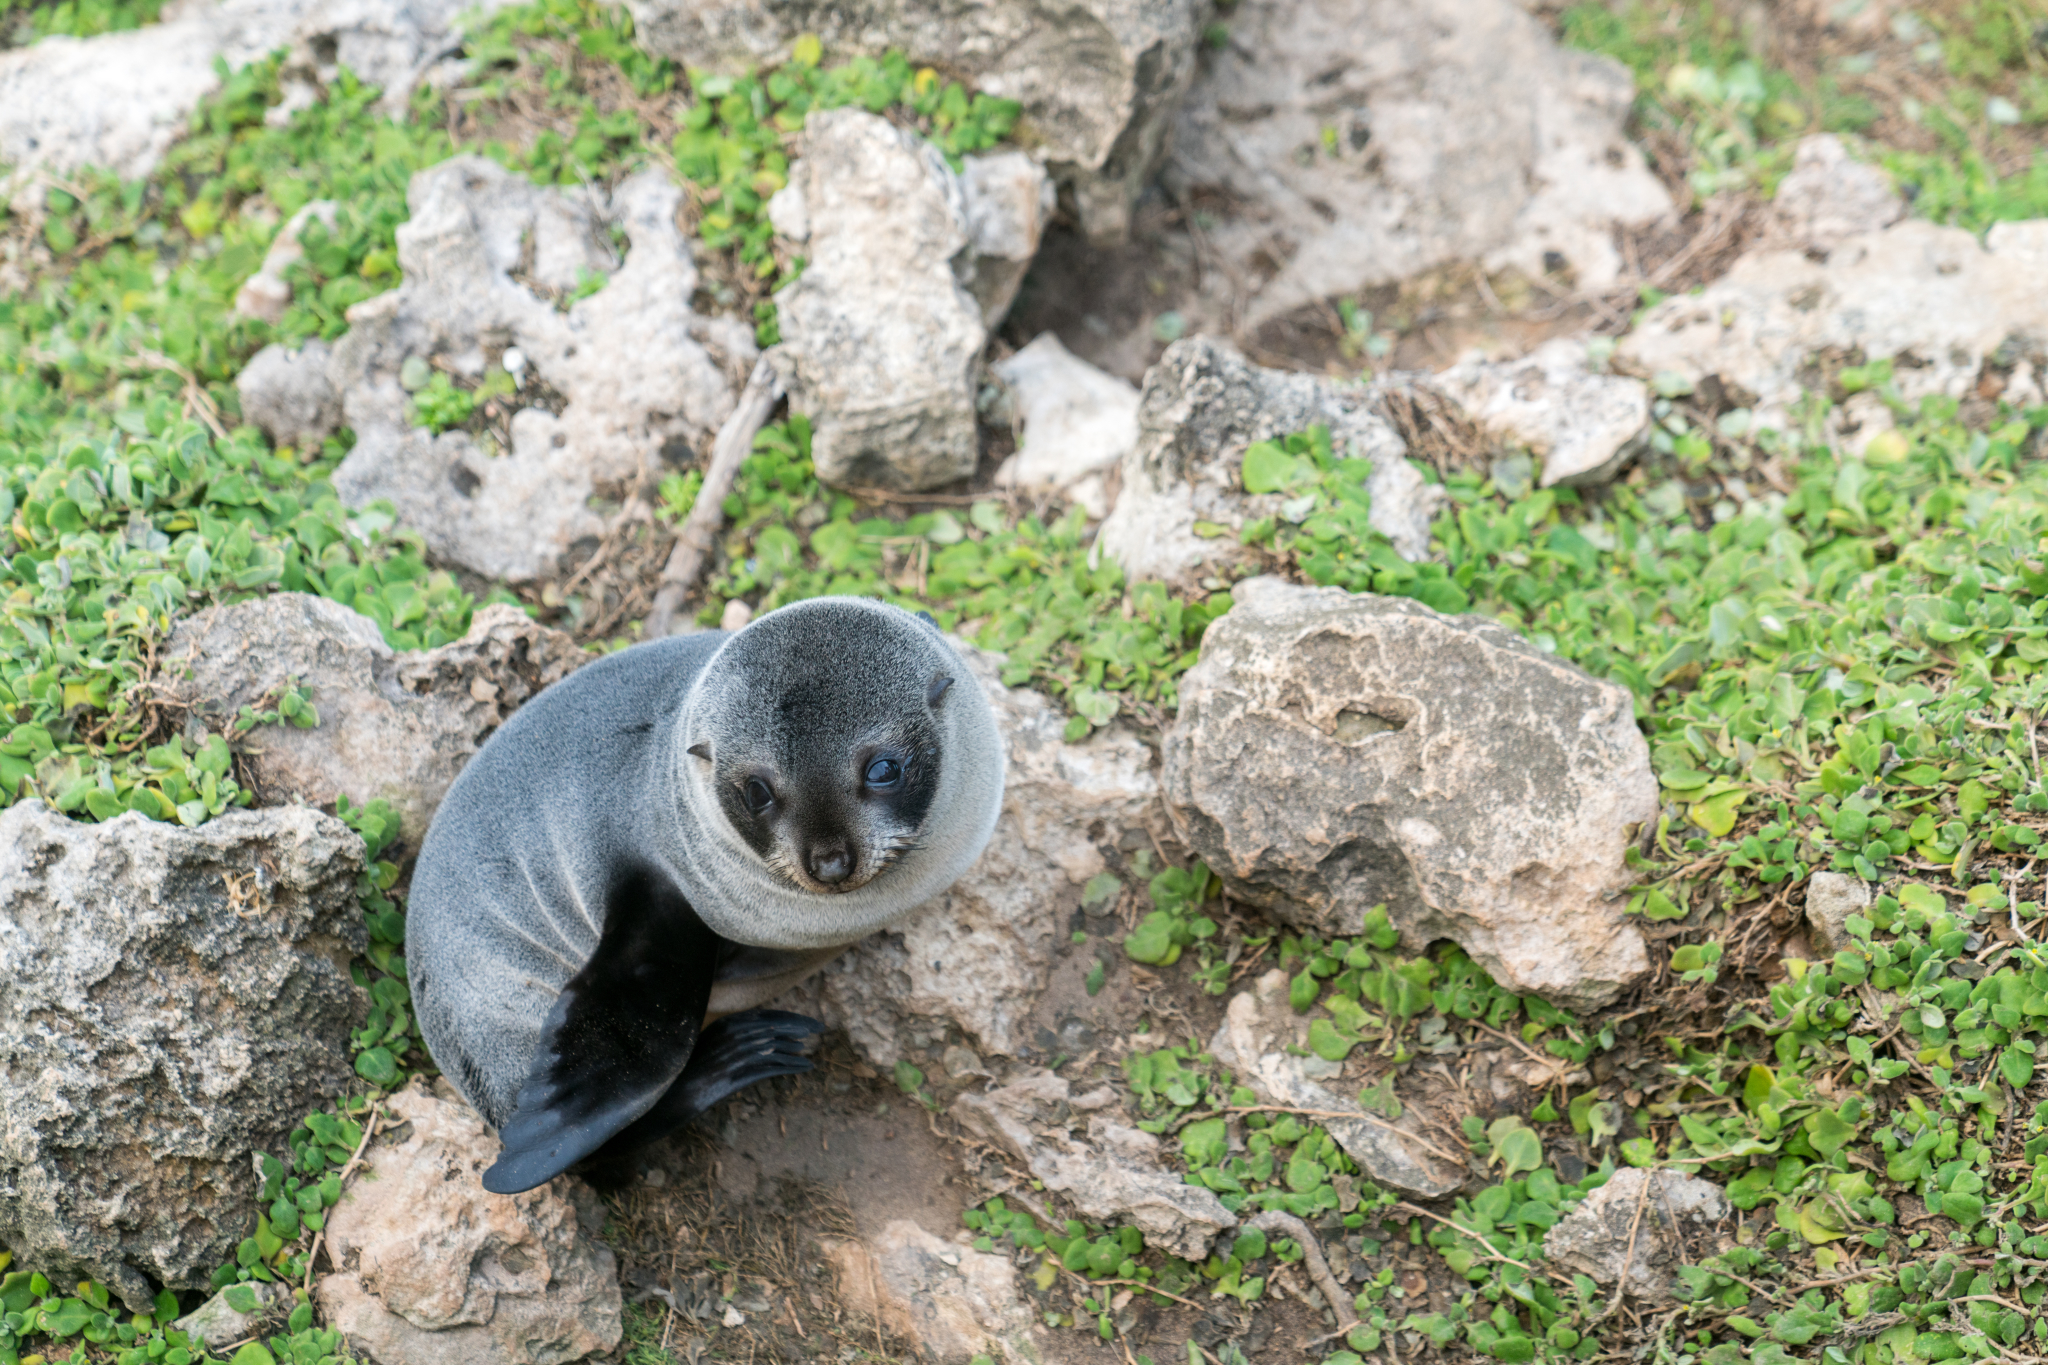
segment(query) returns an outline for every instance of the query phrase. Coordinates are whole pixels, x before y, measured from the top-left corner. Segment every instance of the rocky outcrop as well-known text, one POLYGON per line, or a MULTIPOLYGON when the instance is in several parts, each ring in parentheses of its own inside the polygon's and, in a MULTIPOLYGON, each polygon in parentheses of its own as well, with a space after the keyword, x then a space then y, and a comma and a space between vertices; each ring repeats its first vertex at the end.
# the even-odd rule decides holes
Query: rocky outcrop
POLYGON ((1406 278, 1449 262, 1474 261, 1490 272, 1514 266, 1529 276, 1570 275, 1560 289, 1609 287, 1620 275, 1614 227, 1649 223, 1672 212, 1672 201, 1623 132, 1634 94, 1628 71, 1611 59, 1561 47, 1539 19, 1511 0, 1445 0, 1429 5, 1382 4, 1371 0, 1246 0, 1229 11, 1229 43, 1206 62, 1175 126, 1167 183, 1185 191, 1213 187, 1231 205, 1207 239, 1250 293, 1243 320, 1252 327, 1306 304, 1406 278))
POLYGON ((979 304, 984 326, 992 330, 1005 317, 1031 264, 1056 206, 1053 187, 1042 166, 1023 151, 964 156, 959 177, 968 233, 967 247, 954 261, 955 274, 979 304))
POLYGON ((367 85, 384 87, 387 111, 402 112, 416 80, 459 44, 458 19, 495 10, 504 0, 351 0, 202 0, 174 7, 163 21, 141 29, 81 39, 53 35, 27 47, 0 53, 0 161, 27 184, 26 172, 45 166, 59 171, 94 165, 137 179, 147 175, 175 139, 185 133, 191 112, 220 86, 219 62, 231 71, 281 48, 294 51, 294 66, 327 81, 344 65, 367 85))
POLYGON ((1592 372, 1583 342, 1559 338, 1546 343, 1521 360, 1501 362, 1470 358, 1435 376, 1432 385, 1457 401, 1483 431, 1523 446, 1541 460, 1541 487, 1594 485, 1612 478, 1646 443, 1651 413, 1649 389, 1639 378, 1592 372))
POLYGON ((1006 1257, 941 1240, 910 1219, 890 1221, 873 1240, 822 1239, 827 1258, 834 1270, 840 1302, 854 1315, 873 1320, 942 1365, 966 1365, 976 1359, 993 1359, 1003 1365, 1038 1365, 1049 1358, 1031 1303, 1020 1290, 1016 1268, 1006 1257))
POLYGON ((315 707, 319 724, 306 729, 287 722, 257 726, 244 741, 247 769, 264 804, 298 801, 327 806, 344 794, 359 803, 384 798, 399 812, 404 833, 416 845, 449 785, 484 741, 518 706, 589 658, 567 634, 538 625, 514 606, 499 604, 480 609, 464 639, 433 649, 399 654, 386 646, 375 623, 337 602, 307 594, 280 593, 204 610, 178 623, 162 652, 155 683, 159 694, 224 727, 246 706, 264 707, 293 682, 315 707))
POLYGON ((1571 1272, 1588 1275, 1603 1287, 1612 1288, 1625 1279, 1627 1292, 1650 1304, 1669 1303, 1678 1266, 1696 1263, 1724 1248, 1719 1226, 1732 1210, 1720 1188, 1710 1181, 1671 1170, 1621 1169, 1548 1231, 1543 1242, 1545 1259, 1571 1272))
POLYGON ((1064 492, 1098 519, 1108 514, 1109 496, 1103 477, 1136 443, 1139 393, 1132 385, 1070 354, 1053 332, 1045 332, 1011 356, 989 367, 1008 389, 1015 417, 1023 427, 1018 451, 998 468, 994 477, 997 485, 1064 492))
POLYGON ((1715 375, 1726 392, 1740 393, 1760 424, 1783 426, 1799 394, 1823 380, 1808 363, 1823 354, 1864 363, 1892 358, 1898 393, 1910 404, 1931 393, 1961 398, 1978 389, 1987 358, 1998 363, 1997 393, 2020 408, 2043 402, 2043 366, 2048 329, 2048 220, 1997 223, 1980 238, 1968 230, 1910 220, 1840 240, 1821 262, 1801 250, 1771 249, 1745 254, 1721 279, 1696 292, 1668 299, 1645 313, 1617 350, 1615 361, 1640 374, 1667 373, 1696 382, 1715 375))
POLYGON ((1113 1109, 1115 1095, 1105 1087, 1089 1095, 1073 1096, 1067 1082, 1050 1072, 1040 1072, 984 1093, 964 1093, 956 1099, 950 1111, 965 1129, 1012 1155, 1047 1189, 1062 1194, 1083 1217, 1136 1227, 1150 1244, 1197 1262, 1206 1257, 1217 1234, 1236 1226, 1236 1219, 1208 1189, 1186 1183, 1159 1160, 1160 1139, 1098 1111, 1113 1109), (1078 1137, 1069 1128, 1084 1125, 1078 1137))
POLYGON ((1771 205, 1765 234, 1773 243, 1803 250, 1830 251, 1846 238, 1883 229, 1904 217, 1906 206, 1881 168, 1854 159, 1839 138, 1829 133, 1805 137, 1798 146, 1792 171, 1780 181, 1771 205))
POLYGON ((957 1026, 991 1052, 1014 1056, 1029 1043, 1026 1023, 1050 978, 1054 945, 1088 880, 1107 869, 1097 841, 1111 847, 1126 828, 1139 824, 1158 793, 1149 750, 1125 727, 1115 722, 1076 744, 1063 740, 1066 717, 1034 691, 1005 688, 999 680, 1001 657, 955 643, 988 696, 1006 742, 1007 770, 1002 813, 986 852, 948 891, 898 925, 855 945, 802 988, 803 1009, 848 1032, 856 1046, 877 1063, 892 1064, 908 1050, 907 1035, 930 1024, 957 1026))
POLYGON ((978 363, 986 338, 979 302, 963 287, 952 263, 969 250, 969 223, 961 185, 935 147, 875 115, 849 108, 815 114, 806 126, 802 154, 770 208, 778 230, 800 242, 810 261, 800 279, 777 297, 783 345, 794 366, 790 403, 813 421, 812 455, 819 479, 832 486, 925 490, 972 474, 978 453, 975 419, 978 363))
POLYGON ((314 1294, 325 1322, 344 1331, 352 1346, 386 1365, 466 1365, 486 1361, 515 1365, 561 1365, 616 1348, 622 1336, 622 1301, 615 1255, 579 1223, 578 1202, 602 1209, 591 1192, 573 1177, 561 1177, 535 1190, 509 1197, 484 1192, 479 1177, 498 1157, 498 1144, 479 1116, 443 1084, 433 1093, 416 1083, 384 1102, 386 1131, 366 1152, 367 1173, 353 1182, 328 1217, 326 1236, 334 1271, 318 1280, 314 1294))
POLYGON ((1282 494, 1245 494, 1241 462, 1247 446, 1325 424, 1339 453, 1370 461, 1371 522, 1406 559, 1421 559, 1428 551, 1429 524, 1438 495, 1407 462, 1405 446, 1390 424, 1370 410, 1371 392, 1306 375, 1256 367, 1224 341, 1204 336, 1177 342, 1144 377, 1137 441, 1122 463, 1122 486, 1115 507, 1100 529, 1097 543, 1133 577, 1191 584, 1251 557, 1235 533, 1247 521, 1274 514, 1285 500, 1282 494), (1198 535, 1198 522, 1225 528, 1225 533, 1198 535))
POLYGON ((104 1282, 135 1311, 151 1311, 157 1283, 197 1287, 236 1251, 258 1214, 249 1153, 279 1149, 310 1107, 352 1083, 348 1030, 366 1005, 347 968, 366 940, 355 890, 363 865, 361 840, 337 820, 304 807, 230 812, 196 829, 154 822, 132 812, 98 825, 76 823, 32 800, 0 812, 0 1098, 0 1242, 61 1284, 86 1276, 104 1282))
POLYGON ((1266 1103, 1297 1108, 1325 1116, 1317 1121, 1375 1183, 1413 1198, 1438 1199, 1460 1189, 1470 1177, 1467 1169, 1428 1135, 1412 1109, 1392 1124, 1368 1115, 1357 1104, 1318 1082, 1341 1069, 1306 1049, 1310 1020, 1291 1009, 1288 974, 1278 970, 1262 975, 1251 988, 1234 996, 1208 1050, 1266 1103))
POLYGON ((1383 901, 1409 952, 1450 938, 1505 986, 1582 1007, 1604 1004, 1648 966, 1644 941, 1613 898, 1631 883, 1625 850, 1658 813, 1657 787, 1626 689, 1594 679, 1480 617, 1446 617, 1415 602, 1255 578, 1235 585, 1233 608, 1207 630, 1199 662, 1181 682, 1179 716, 1164 742, 1163 785, 1170 814, 1184 838, 1236 895, 1297 926, 1332 935, 1356 934, 1368 909, 1383 901))
POLYGON ((342 401, 327 374, 333 354, 325 341, 313 337, 295 351, 275 342, 256 352, 237 377, 236 386, 244 420, 264 431, 276 445, 314 451, 341 425, 342 401))
POLYGON ((328 375, 357 441, 332 480, 350 506, 389 499, 435 554, 489 577, 525 581, 552 571, 560 555, 605 526, 587 502, 601 487, 631 484, 661 469, 664 447, 691 450, 729 415, 734 399, 730 371, 750 365, 756 352, 751 330, 735 318, 699 318, 689 307, 698 276, 675 216, 682 192, 660 172, 641 172, 600 202, 582 192, 539 187, 481 157, 464 155, 415 174, 408 191, 409 221, 396 231, 403 285, 349 309, 350 331, 336 343, 328 375), (460 425, 437 434, 416 423, 409 403, 437 366, 469 387, 494 372, 517 380, 517 391, 498 399, 508 417, 476 435, 460 425), (623 262, 615 261, 606 226, 615 218, 631 243, 623 262))
POLYGON ((1120 240, 1128 230, 1131 207, 1160 160, 1167 128, 1194 71, 1198 18, 1190 0, 1087 0, 1061 5, 1021 0, 962 6, 931 0, 867 0, 829 5, 812 0, 628 0, 639 42, 685 66, 734 74, 786 60, 799 35, 816 33, 830 61, 861 53, 878 56, 891 49, 968 81, 982 93, 1018 101, 1050 170, 1067 186, 1085 231, 1100 242, 1120 240))

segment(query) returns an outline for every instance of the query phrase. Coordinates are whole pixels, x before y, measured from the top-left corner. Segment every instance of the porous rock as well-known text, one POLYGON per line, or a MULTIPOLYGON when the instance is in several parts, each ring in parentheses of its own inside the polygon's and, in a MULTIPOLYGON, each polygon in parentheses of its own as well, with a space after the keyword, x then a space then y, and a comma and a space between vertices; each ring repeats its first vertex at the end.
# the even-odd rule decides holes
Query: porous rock
POLYGON ((1244 451, 1254 442, 1279 438, 1318 424, 1329 426, 1335 450, 1372 462, 1370 522, 1409 560, 1427 555, 1430 522, 1438 495, 1407 461, 1405 444, 1389 423, 1372 411, 1372 393, 1363 387, 1254 366, 1224 340, 1203 336, 1176 342, 1146 374, 1139 411, 1137 440, 1122 462, 1122 486, 1115 506, 1099 531, 1098 544, 1135 578, 1190 584, 1251 557, 1235 533, 1247 521, 1275 514, 1285 500, 1282 494, 1247 495, 1240 475, 1244 451), (1198 521, 1224 526, 1231 534, 1198 535, 1198 521))
POLYGON ((1435 376, 1434 386, 1454 398, 1483 430, 1525 446, 1542 460, 1541 487, 1599 484, 1613 477, 1644 444, 1650 424, 1650 397, 1647 385, 1637 378, 1594 372, 1588 365, 1584 342, 1562 338, 1547 342, 1520 360, 1501 362, 1470 358, 1435 376))
POLYGON ((687 67, 736 74, 788 59, 797 37, 817 33, 830 60, 862 52, 875 57, 893 49, 966 80, 984 94, 1020 101, 1024 119, 1053 174, 1068 188, 1085 231, 1098 242, 1121 240, 1128 230, 1132 204, 1157 167, 1174 111, 1194 72, 1198 17, 1190 0, 1083 0, 1061 5, 1037 0, 997 0, 965 7, 942 0, 868 0, 828 4, 806 0, 629 0, 639 42, 687 67))
POLYGON ((2003 366, 2002 395, 2018 407, 2042 402, 2042 341, 2048 334, 2048 220, 1997 223, 1980 239, 1965 229, 1909 220, 1841 240, 1822 262, 1799 250, 1773 248, 1747 253, 1720 279, 1697 292, 1667 299, 1644 314, 1616 351, 1616 363, 1642 374, 1668 373, 1695 383, 1714 375, 1728 391, 1747 391, 1758 423, 1785 427, 1790 407, 1814 378, 1805 368, 1812 358, 1828 354, 1868 362, 1892 358, 1898 393, 1911 405, 1930 393, 1962 398, 1978 388, 1987 358, 2003 366))
POLYGON ((175 139, 184 134, 192 111, 221 85, 217 62, 232 71, 282 48, 293 50, 293 67, 329 81, 344 64, 366 84, 384 88, 387 112, 402 112, 418 77, 459 43, 461 17, 492 12, 502 0, 199 0, 174 7, 159 24, 82 39, 56 35, 0 55, 0 164, 12 167, 14 180, 32 185, 27 173, 41 166, 61 171, 93 165, 136 179, 147 175, 175 139))
POLYGON ((326 1236, 335 1271, 318 1280, 314 1294, 324 1320, 382 1365, 560 1365, 615 1348, 622 1336, 622 1302, 615 1255, 580 1226, 577 1204, 592 1202, 579 1181, 566 1175, 529 1192, 508 1196, 484 1192, 479 1177, 497 1158, 499 1145, 480 1117, 443 1084, 432 1093, 416 1083, 386 1101, 385 1131, 366 1152, 368 1173, 354 1181, 328 1216, 326 1236))
POLYGON ((1190 1260, 1203 1260, 1217 1234, 1236 1225, 1236 1219, 1209 1190, 1186 1183, 1159 1160, 1160 1139, 1101 1114, 1085 1115, 1074 1111, 1090 1108, 1089 1096, 1073 1097, 1066 1081, 1050 1072, 1039 1072, 985 1093, 963 1092, 950 1110, 967 1130, 1008 1152, 1048 1189, 1063 1194, 1084 1217, 1109 1220, 1137 1227, 1151 1244, 1190 1260), (1085 1133, 1078 1137, 1069 1131, 1069 1123, 1085 1123, 1085 1133))
POLYGON ((1810 876, 1806 892, 1805 909, 1809 940, 1815 951, 1828 956, 1854 946, 1846 924, 1850 916, 1863 914, 1873 904, 1872 888, 1858 877, 1829 871, 1817 871, 1810 876))
POLYGON ((185 1333, 204 1347, 218 1349, 258 1336, 266 1315, 279 1303, 290 1299, 290 1293, 281 1285, 251 1281, 236 1288, 255 1297, 255 1311, 243 1313, 229 1303, 226 1290, 212 1296, 192 1312, 174 1320, 169 1326, 185 1333))
POLYGON ((408 189, 409 220, 396 231, 402 285, 349 309, 350 330, 336 343, 329 376, 358 439, 332 480, 350 506, 388 498, 436 555, 490 577, 521 581, 547 574, 578 541, 605 529, 589 501, 601 488, 629 486, 661 470, 664 447, 689 453, 728 416, 734 401, 730 370, 750 366, 756 350, 750 329, 735 319, 702 319, 689 309, 698 275, 676 218, 682 192, 659 171, 637 173, 602 202, 585 191, 540 187, 482 157, 464 155, 416 173, 408 189), (436 434, 412 423, 402 377, 407 359, 439 365, 467 381, 479 380, 514 346, 525 359, 506 450, 458 428, 436 434), (615 261, 606 228, 615 220, 631 242, 623 262, 615 261), (573 297, 592 275, 608 277, 595 293, 573 297))
POLYGON ((1570 1271, 1588 1275, 1605 1288, 1617 1285, 1626 1277, 1629 1292, 1653 1304, 1672 1300, 1671 1283, 1679 1265, 1696 1262, 1720 1249, 1719 1225, 1731 1209, 1719 1187, 1709 1181, 1673 1171, 1626 1168, 1618 1171, 1548 1231, 1544 1239, 1545 1259, 1570 1271))
POLYGON ((312 337, 294 351, 277 342, 263 347, 249 361, 235 380, 244 419, 264 431, 276 445, 314 449, 341 424, 341 400, 327 374, 332 354, 326 341, 312 337))
POLYGON ((246 762, 260 799, 268 805, 296 800, 326 806, 344 794, 360 804, 382 797, 398 812, 405 835, 416 844, 453 779, 493 731, 523 702, 576 668, 589 657, 566 634, 537 624, 512 605, 498 604, 479 609, 463 639, 428 650, 398 653, 385 644, 376 623, 339 603, 310 594, 278 593, 232 605, 211 607, 179 622, 160 656, 157 690, 222 727, 248 705, 263 709, 293 680, 318 712, 318 725, 306 729, 283 721, 254 728, 246 739, 246 762))
POLYGON ((1781 180, 1771 204, 1767 234, 1783 244, 1805 249, 1829 250, 1847 237, 1888 227, 1905 215, 1905 204, 1881 169, 1853 158, 1839 138, 1832 134, 1816 134, 1800 140, 1792 171, 1781 180))
POLYGON ((997 485, 1066 492, 1098 519, 1108 512, 1108 494, 1101 475, 1117 464, 1136 442, 1139 391, 1126 381, 1102 371, 1068 352, 1053 332, 1046 332, 1014 354, 989 367, 1008 389, 1023 428, 1019 450, 996 470, 997 485))
POLYGON ((801 988, 802 1006, 833 1027, 844 1027, 865 1056, 887 1067, 906 1054, 908 1034, 949 1024, 963 1030, 989 1052, 1013 1057, 1030 1042, 1027 1022, 1050 977, 1053 948, 1087 881, 1107 868, 1096 840, 1112 845, 1125 828, 1141 822, 1158 793, 1149 749, 1122 723, 1112 722, 1078 743, 1064 741, 1065 716, 1039 693, 1000 682, 1001 657, 955 642, 972 676, 988 697, 1005 740, 1007 767, 1002 811, 989 845, 975 865, 945 893, 897 925, 854 946, 801 988))
POLYGON ((0 1059, 0 1242, 61 1284, 86 1276, 102 1281, 135 1311, 151 1311, 155 1280, 175 1287, 203 1286, 247 1234, 258 1212, 249 1153, 278 1150, 309 1108, 352 1082, 348 1031, 365 1006, 347 964, 366 944, 355 888, 363 865, 361 840, 337 820, 305 807, 230 812, 196 829, 155 822, 131 812, 99 825, 76 822, 29 800, 0 813, 0 1059))
POLYGON ((1672 212, 1672 200, 1623 132, 1635 92, 1625 67, 1605 57, 1561 47, 1539 19, 1513 0, 1444 0, 1428 5, 1383 4, 1373 0, 1246 0, 1231 11, 1229 43, 1205 63, 1176 123, 1166 179, 1175 189, 1219 189, 1234 208, 1206 236, 1250 294, 1243 319, 1251 327, 1301 306, 1409 277, 1450 262, 1475 261, 1491 272, 1513 266, 1531 277, 1568 269, 1578 288, 1605 289, 1621 274, 1613 229, 1657 220, 1672 212))
POLYGON ((1383 901, 1410 952, 1446 938, 1458 943, 1502 985, 1580 1007, 1603 1005, 1648 966, 1643 939, 1613 900, 1633 880, 1623 861, 1630 842, 1658 815, 1657 788, 1627 690, 1588 676, 1486 619, 1442 615, 1416 602, 1254 578, 1234 586, 1234 606, 1205 634, 1200 660, 1181 682, 1179 716, 1164 740, 1162 783, 1174 825, 1236 896, 1325 936, 1356 934, 1368 909, 1383 901))
POLYGON ((1056 205, 1052 183, 1039 163, 1024 152, 1007 152, 965 156, 959 178, 965 205, 969 245, 954 261, 955 274, 979 304, 984 326, 993 330, 1006 314, 1034 258, 1056 205))
POLYGON ((986 338, 980 305, 956 277, 953 263, 971 243, 962 187, 935 147, 873 114, 850 108, 814 114, 771 219, 790 232, 801 222, 809 262, 797 282, 777 296, 783 348, 794 366, 790 402, 813 421, 812 455, 819 479, 831 486, 925 490, 971 475, 978 455, 975 419, 976 371, 986 338))
POLYGON ((833 1266, 841 1303, 853 1314, 878 1320, 887 1331, 909 1341, 941 1365, 964 1365, 978 1357, 990 1357, 1004 1365, 1038 1365, 1048 1358, 1030 1303, 1018 1289, 1016 1269, 1006 1257, 943 1241, 913 1221, 899 1218, 885 1225, 871 1243, 852 1239, 822 1239, 827 1258, 833 1266))
POLYGON ((1356 1118, 1326 1117, 1317 1120, 1372 1181, 1413 1198, 1441 1198, 1464 1186, 1469 1174, 1463 1165, 1435 1149, 1412 1110, 1392 1124, 1367 1115, 1357 1104, 1318 1083, 1309 1071, 1322 1061, 1305 1050, 1310 1019, 1295 1013, 1289 1001, 1289 976, 1275 969, 1232 998, 1208 1050, 1266 1102, 1331 1115, 1356 1114, 1356 1118))

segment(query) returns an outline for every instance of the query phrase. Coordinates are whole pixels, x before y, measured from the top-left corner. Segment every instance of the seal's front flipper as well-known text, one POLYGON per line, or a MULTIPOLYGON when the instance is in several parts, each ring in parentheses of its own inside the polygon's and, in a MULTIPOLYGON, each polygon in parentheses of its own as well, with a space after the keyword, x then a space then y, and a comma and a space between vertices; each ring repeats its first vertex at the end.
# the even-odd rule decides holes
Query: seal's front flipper
POLYGON ((594 1151, 642 1117, 676 1087, 696 1049, 717 966, 719 942, 673 886, 641 869, 625 873, 608 900, 604 933, 589 961, 565 986, 545 1021, 530 1073, 501 1132, 502 1154, 481 1180, 486 1190, 507 1195, 535 1188, 594 1151))

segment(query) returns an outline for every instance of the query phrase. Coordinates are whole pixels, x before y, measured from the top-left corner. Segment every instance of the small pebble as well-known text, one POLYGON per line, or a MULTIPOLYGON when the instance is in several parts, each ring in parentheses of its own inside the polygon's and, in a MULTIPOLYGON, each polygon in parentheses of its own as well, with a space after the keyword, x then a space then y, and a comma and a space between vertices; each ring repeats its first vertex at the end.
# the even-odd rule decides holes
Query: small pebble
POLYGON ((501 358, 501 365, 516 381, 521 379, 526 363, 525 355, 516 347, 506 348, 501 358))
POLYGON ((727 631, 736 631, 745 627, 751 620, 753 613, 749 604, 742 600, 734 599, 726 603, 720 618, 720 628, 727 631))
POLYGON ((731 1328, 743 1326, 746 1321, 745 1317, 735 1308, 731 1304, 726 1304, 722 1320, 724 1326, 731 1328))

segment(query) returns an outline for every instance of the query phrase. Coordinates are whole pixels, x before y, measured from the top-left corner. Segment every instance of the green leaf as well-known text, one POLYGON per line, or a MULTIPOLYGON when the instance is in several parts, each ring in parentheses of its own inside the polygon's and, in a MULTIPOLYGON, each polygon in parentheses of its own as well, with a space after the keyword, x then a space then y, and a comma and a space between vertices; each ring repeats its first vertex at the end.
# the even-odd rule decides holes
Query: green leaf
POLYGON ((1542 1164, 1543 1150, 1540 1136, 1532 1129, 1519 1126, 1504 1134, 1495 1144, 1495 1154, 1501 1165, 1504 1179, 1511 1179, 1521 1173, 1535 1170, 1542 1164))
POLYGON ((245 1315, 254 1314, 261 1309, 262 1303, 254 1289, 250 1286, 243 1284, 235 1284, 222 1291, 222 1296, 228 1306, 238 1313, 245 1315))
POLYGON ((249 1342, 240 1347, 230 1360, 229 1365, 277 1365, 276 1359, 266 1347, 257 1342, 249 1342))
POLYGON ((1341 1034, 1330 1020, 1318 1018, 1311 1023, 1308 1035, 1308 1048, 1325 1061, 1340 1062, 1344 1060, 1359 1040, 1341 1034))

